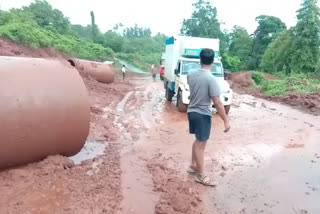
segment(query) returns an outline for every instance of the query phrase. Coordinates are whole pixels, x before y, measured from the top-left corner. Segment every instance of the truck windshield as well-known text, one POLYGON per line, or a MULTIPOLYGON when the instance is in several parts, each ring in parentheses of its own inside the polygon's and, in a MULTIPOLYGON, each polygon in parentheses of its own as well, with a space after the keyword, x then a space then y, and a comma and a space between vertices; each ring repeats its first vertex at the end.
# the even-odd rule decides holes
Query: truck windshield
MULTIPOLYGON (((182 63, 182 67, 181 74, 184 75, 188 75, 190 71, 197 70, 201 68, 200 66, 200 62, 190 61, 183 61, 182 63)), ((212 67, 211 72, 214 76, 221 77, 223 76, 222 68, 222 64, 218 62, 216 63, 214 63, 212 67)))

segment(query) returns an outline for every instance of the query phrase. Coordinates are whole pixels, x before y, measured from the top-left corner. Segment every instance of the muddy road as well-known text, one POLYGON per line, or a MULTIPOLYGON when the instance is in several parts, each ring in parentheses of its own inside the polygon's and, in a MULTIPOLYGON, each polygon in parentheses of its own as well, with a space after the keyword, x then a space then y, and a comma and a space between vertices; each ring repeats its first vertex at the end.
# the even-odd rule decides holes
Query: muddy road
POLYGON ((218 184, 216 188, 207 188, 195 183, 192 177, 185 173, 190 161, 193 137, 188 134, 187 115, 177 112, 174 103, 165 102, 162 81, 153 82, 151 76, 135 75, 128 75, 128 80, 123 83, 119 81, 106 88, 90 79, 85 79, 91 99, 91 129, 87 144, 81 153, 71 159, 75 162, 63 157, 51 157, 41 162, 5 171, 0 173, 0 192, 5 194, 0 195, 0 213, 97 213, 140 214, 161 213, 165 214, 178 213, 203 213, 207 214, 234 213, 248 214, 255 213, 310 213, 315 214, 320 213, 320 117, 309 115, 286 106, 245 95, 234 94, 234 102, 230 115, 232 130, 227 135, 223 131, 223 123, 216 115, 213 120, 213 134, 206 150, 205 159, 207 174, 215 178, 218 184))
POLYGON ((227 134, 223 134, 223 125, 219 117, 214 117, 213 135, 206 151, 206 172, 218 181, 218 185, 215 189, 205 188, 190 182, 193 178, 184 173, 190 161, 190 153, 193 137, 188 134, 188 125, 186 115, 177 112, 174 105, 165 102, 162 82, 154 83, 150 82, 133 92, 128 94, 121 104, 121 117, 122 124, 139 124, 139 136, 127 128, 121 143, 124 147, 122 155, 121 164, 123 170, 122 179, 124 198, 122 205, 125 213, 153 213, 156 206, 158 213, 173 213, 184 209, 196 213, 320 213, 320 206, 317 202, 320 197, 320 118, 302 113, 289 107, 259 99, 246 95, 235 95, 233 108, 230 117, 232 125, 232 131, 227 134), (179 191, 180 184, 186 188, 191 188, 191 194, 186 193, 185 197, 191 200, 191 207, 182 207, 187 205, 171 198, 179 191), (152 181, 168 185, 155 193, 152 181), (160 164, 159 170, 150 171, 150 165, 160 164), (168 184, 167 178, 177 181, 173 184, 168 184), (181 210, 172 208, 181 205, 181 210), (164 206, 166 211, 161 212, 164 206))

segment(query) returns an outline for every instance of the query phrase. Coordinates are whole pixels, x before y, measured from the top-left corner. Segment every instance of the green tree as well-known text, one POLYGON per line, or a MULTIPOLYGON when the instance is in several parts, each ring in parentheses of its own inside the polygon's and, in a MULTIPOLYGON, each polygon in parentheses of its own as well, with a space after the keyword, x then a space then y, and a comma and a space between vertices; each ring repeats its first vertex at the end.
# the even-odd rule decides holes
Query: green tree
POLYGON ((237 56, 232 56, 227 53, 224 53, 222 57, 222 63, 223 61, 224 68, 232 71, 241 71, 239 70, 243 69, 243 62, 241 62, 241 59, 237 56))
POLYGON ((221 48, 220 48, 223 53, 224 49, 225 51, 227 38, 226 38, 224 33, 221 30, 220 23, 217 17, 217 10, 215 6, 214 8, 209 1, 205 0, 199 0, 193 4, 194 9, 191 18, 184 20, 182 26, 181 30, 181 34, 187 36, 201 37, 210 38, 217 38, 221 40, 221 48))
POLYGON ((106 32, 103 37, 103 46, 111 48, 114 52, 121 52, 123 47, 124 42, 124 38, 120 35, 117 33, 110 30, 111 31, 106 32))
POLYGON ((320 15, 319 8, 317 5, 317 0, 303 0, 302 7, 298 12, 297 17, 298 21, 293 33, 294 37, 292 47, 292 56, 290 66, 293 71, 302 72, 315 72, 319 63, 319 59, 320 37, 320 24, 319 17, 320 15))
POLYGON ((44 27, 52 31, 55 31, 61 34, 66 34, 70 33, 70 22, 68 18, 64 16, 62 12, 60 10, 54 9, 52 7, 47 1, 43 0, 35 0, 35 2, 31 3, 31 5, 22 9, 25 11, 31 13, 33 17, 36 22, 40 27, 44 27))
POLYGON ((78 36, 86 39, 91 40, 92 36, 92 29, 91 25, 84 26, 78 25, 71 25, 71 30, 75 32, 78 36))
POLYGON ((92 39, 93 41, 97 41, 98 40, 99 30, 95 22, 95 16, 93 11, 90 12, 91 20, 91 29, 92 33, 91 31, 92 39))
POLYGON ((249 35, 246 29, 242 27, 236 26, 235 26, 232 31, 230 35, 230 43, 228 51, 228 54, 232 56, 236 56, 240 58, 241 64, 240 68, 242 69, 246 69, 250 56, 252 50, 253 40, 249 35))
POLYGON ((124 36, 130 39, 146 37, 151 37, 151 30, 149 28, 145 28, 139 27, 136 23, 134 27, 130 27, 125 29, 123 35, 124 33, 124 36))
POLYGON ((251 58, 249 64, 249 68, 252 69, 258 69, 261 62, 262 57, 267 48, 270 43, 280 35, 280 33, 286 29, 286 25, 278 18, 277 17, 269 16, 262 15, 262 16, 257 17, 256 20, 258 22, 258 26, 254 34, 253 48, 252 49, 251 58))
POLYGON ((281 35, 270 44, 265 52, 264 56, 263 56, 261 64, 261 68, 263 71, 271 73, 276 72, 285 71, 283 72, 289 73, 291 68, 289 67, 292 55, 292 44, 294 36, 292 28, 281 33, 281 35))

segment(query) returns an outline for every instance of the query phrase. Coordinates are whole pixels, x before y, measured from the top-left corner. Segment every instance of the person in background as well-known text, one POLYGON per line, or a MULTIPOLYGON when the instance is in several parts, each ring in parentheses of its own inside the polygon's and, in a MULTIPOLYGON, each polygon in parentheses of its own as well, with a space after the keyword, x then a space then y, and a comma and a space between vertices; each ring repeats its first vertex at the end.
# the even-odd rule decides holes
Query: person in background
POLYGON ((204 174, 204 153, 207 142, 210 136, 211 129, 212 107, 212 101, 224 123, 225 131, 227 133, 230 129, 229 120, 227 116, 223 105, 220 99, 221 92, 219 87, 215 78, 211 73, 211 69, 214 59, 214 51, 211 49, 203 49, 200 54, 201 69, 190 72, 187 78, 190 89, 190 102, 188 106, 188 112, 189 128, 190 134, 195 134, 195 140, 192 147, 192 161, 188 173, 195 175, 195 181, 207 186, 213 186, 216 184, 210 178, 204 174))
POLYGON ((156 74, 157 72, 155 67, 152 63, 151 68, 151 70, 153 81, 156 81, 156 74))
POLYGON ((122 67, 123 81, 125 80, 126 69, 124 64, 122 67))

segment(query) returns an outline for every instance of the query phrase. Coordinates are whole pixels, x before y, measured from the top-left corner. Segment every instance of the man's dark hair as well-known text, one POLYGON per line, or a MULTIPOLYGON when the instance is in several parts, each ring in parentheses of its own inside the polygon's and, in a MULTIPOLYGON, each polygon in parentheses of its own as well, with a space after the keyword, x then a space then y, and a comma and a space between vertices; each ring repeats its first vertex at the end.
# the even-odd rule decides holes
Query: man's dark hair
POLYGON ((215 55, 213 50, 211 49, 203 49, 200 53, 200 60, 201 64, 206 65, 211 65, 213 63, 214 59, 214 55, 215 55))

